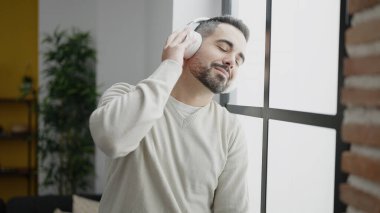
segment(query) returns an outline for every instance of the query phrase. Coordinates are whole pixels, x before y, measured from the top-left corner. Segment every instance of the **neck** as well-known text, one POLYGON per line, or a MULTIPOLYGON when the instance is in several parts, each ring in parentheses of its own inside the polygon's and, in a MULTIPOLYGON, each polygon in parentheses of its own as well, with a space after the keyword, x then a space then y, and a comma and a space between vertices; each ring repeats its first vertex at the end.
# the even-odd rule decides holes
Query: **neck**
POLYGON ((183 70, 182 74, 181 75, 171 93, 171 96, 175 98, 175 99, 184 103, 188 105, 195 106, 199 107, 204 106, 211 102, 212 99, 214 95, 211 91, 207 88, 197 79, 191 74, 189 70, 183 70))

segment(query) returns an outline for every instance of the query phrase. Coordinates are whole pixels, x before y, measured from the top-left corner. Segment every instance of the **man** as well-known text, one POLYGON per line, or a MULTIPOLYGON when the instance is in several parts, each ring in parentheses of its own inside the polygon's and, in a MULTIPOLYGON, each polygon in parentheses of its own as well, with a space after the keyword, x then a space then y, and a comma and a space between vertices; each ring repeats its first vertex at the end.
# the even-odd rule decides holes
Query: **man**
POLYGON ((229 86, 232 80, 236 78, 238 68, 244 61, 244 53, 249 34, 247 28, 241 21, 229 16, 220 16, 203 22, 195 29, 202 35, 203 41, 199 50, 190 59, 184 59, 184 51, 193 41, 187 37, 190 29, 174 32, 169 36, 162 54, 162 63, 150 77, 133 86, 123 83, 115 84, 104 93, 99 103, 99 107, 92 114, 90 120, 91 133, 96 144, 111 160, 108 169, 107 181, 100 205, 100 212, 106 213, 130 212, 137 213, 222 212, 236 213, 248 211, 248 198, 247 185, 245 177, 247 168, 247 151, 241 127, 236 117, 212 100, 214 94, 221 92, 229 86))

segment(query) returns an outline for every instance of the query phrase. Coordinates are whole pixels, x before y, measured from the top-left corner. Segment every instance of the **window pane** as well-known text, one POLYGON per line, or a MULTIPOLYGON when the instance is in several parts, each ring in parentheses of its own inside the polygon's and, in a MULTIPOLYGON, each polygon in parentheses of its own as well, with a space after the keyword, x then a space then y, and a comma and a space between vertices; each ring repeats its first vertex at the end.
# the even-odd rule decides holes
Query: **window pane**
POLYGON ((234 93, 231 98, 231 102, 241 105, 263 107, 264 83, 264 74, 265 52, 265 42, 266 0, 241 0, 239 1, 232 1, 233 7, 237 7, 237 16, 246 23, 250 30, 250 37, 245 54, 246 56, 246 60, 242 67, 239 70, 239 83, 236 91, 236 101, 234 101, 234 93))
POLYGON ((246 139, 248 146, 248 158, 249 162, 248 175, 249 192, 250 200, 250 213, 260 213, 261 191, 261 185, 262 151, 262 125, 263 121, 259 118, 255 118, 241 115, 238 115, 238 117, 241 122, 243 126, 246 137, 246 139))
POLYGON ((268 155, 268 168, 267 191, 267 213, 289 212, 328 213, 333 213, 334 197, 334 181, 335 159, 336 131, 332 129, 311 126, 279 121, 269 120, 268 155))
POLYGON ((272 7, 271 49, 270 80, 270 108, 277 108, 334 115, 336 114, 338 71, 339 35, 339 21, 340 1, 336 0, 322 0, 318 1, 312 0, 272 0, 272 7))

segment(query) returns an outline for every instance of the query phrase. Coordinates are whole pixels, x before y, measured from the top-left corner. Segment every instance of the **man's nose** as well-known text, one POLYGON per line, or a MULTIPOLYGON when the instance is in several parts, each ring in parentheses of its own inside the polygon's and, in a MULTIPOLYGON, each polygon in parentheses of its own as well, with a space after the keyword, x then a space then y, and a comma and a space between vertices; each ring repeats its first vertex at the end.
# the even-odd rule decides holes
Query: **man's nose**
POLYGON ((227 56, 223 59, 224 66, 225 65, 229 67, 229 69, 233 69, 235 65, 235 61, 233 56, 229 55, 227 56))

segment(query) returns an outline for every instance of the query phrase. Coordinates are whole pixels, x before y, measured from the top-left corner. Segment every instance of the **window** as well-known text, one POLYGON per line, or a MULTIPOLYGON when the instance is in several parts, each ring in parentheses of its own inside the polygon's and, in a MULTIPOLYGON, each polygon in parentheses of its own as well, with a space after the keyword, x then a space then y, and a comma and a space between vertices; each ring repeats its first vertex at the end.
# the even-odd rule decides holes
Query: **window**
POLYGON ((226 106, 229 111, 237 114, 245 129, 249 152, 249 184, 251 213, 264 212, 272 213, 281 212, 345 212, 344 206, 338 199, 338 185, 345 180, 345 176, 340 172, 339 161, 341 153, 345 148, 340 139, 340 127, 342 116, 342 107, 339 103, 339 90, 342 80, 343 39, 345 10, 346 1, 342 0, 323 0, 319 1, 305 0, 246 0, 232 1, 224 0, 222 9, 224 14, 230 14, 241 18, 250 28, 251 34, 246 53, 246 62, 240 70, 239 86, 235 92, 220 97, 221 104, 226 106))

